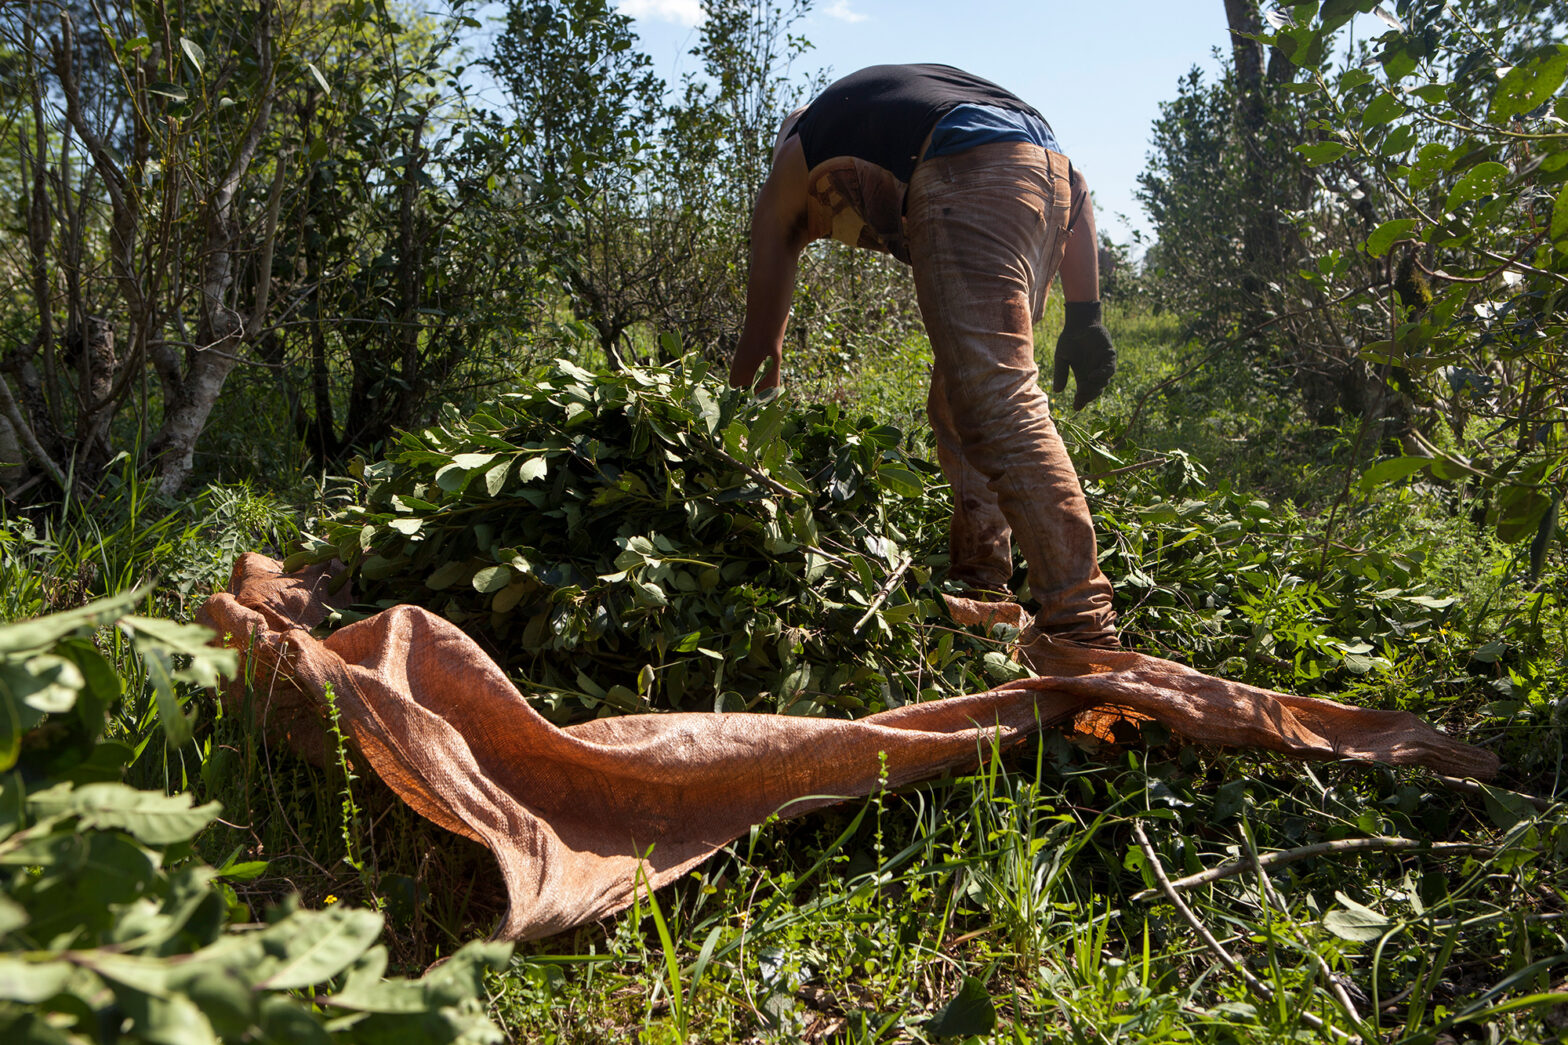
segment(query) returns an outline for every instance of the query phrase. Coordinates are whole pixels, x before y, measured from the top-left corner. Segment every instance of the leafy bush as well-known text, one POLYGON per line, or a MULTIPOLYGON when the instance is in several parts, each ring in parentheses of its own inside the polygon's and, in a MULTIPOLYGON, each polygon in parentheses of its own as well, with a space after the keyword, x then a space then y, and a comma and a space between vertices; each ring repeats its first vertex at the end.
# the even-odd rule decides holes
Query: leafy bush
POLYGON ((95 627, 112 624, 132 640, 150 675, 165 730, 172 739, 188 738, 189 724, 176 700, 176 682, 208 684, 236 667, 233 652, 206 647, 210 633, 201 628, 126 614, 141 596, 133 592, 37 620, 0 626, 0 814, 0 871, 6 878, 0 901, 0 1039, 35 1042, 114 1040, 194 1043, 236 1040, 275 1042, 492 1041, 501 1037, 480 1009, 484 970, 505 963, 511 945, 472 943, 420 980, 382 979, 388 954, 377 942, 384 921, 379 913, 343 906, 315 912, 282 903, 257 926, 228 883, 263 873, 266 864, 228 862, 216 870, 192 856, 192 842, 220 813, 217 803, 194 806, 190 795, 137 790, 118 781, 133 748, 101 737, 107 711, 125 696, 126 682, 92 640, 95 627))
POLYGON ((758 399, 710 380, 705 364, 690 358, 678 366, 593 374, 564 361, 530 375, 527 391, 502 396, 492 409, 405 435, 384 461, 358 467, 364 502, 337 515, 299 560, 341 557, 368 600, 422 602, 471 632, 531 688, 551 691, 537 700, 557 720, 651 708, 863 713, 967 689, 1012 677, 1021 670, 981 639, 930 623, 944 616, 931 580, 947 517, 934 467, 910 455, 899 430, 867 420, 852 422, 833 405, 796 408, 785 398, 758 399))
POLYGON ((1532 0, 1406 1, 1395 15, 1367 0, 1329 4, 1299 24, 1283 24, 1270 40, 1300 69, 1294 90, 1317 138, 1295 148, 1315 170, 1320 190, 1303 220, 1315 228, 1354 211, 1356 233, 1309 258, 1292 290, 1305 298, 1346 303, 1345 335, 1394 392, 1383 411, 1408 415, 1402 438, 1406 455, 1374 466, 1362 480, 1367 490, 1421 473, 1486 492, 1490 522, 1504 543, 1527 545, 1532 574, 1542 573, 1559 532, 1558 513, 1568 465, 1562 423, 1565 394, 1561 348, 1568 319, 1561 304, 1568 279, 1568 145, 1560 131, 1568 104, 1561 92, 1568 75, 1568 45, 1561 43, 1561 8, 1532 0), (1355 67, 1337 69, 1330 42, 1355 14, 1376 9, 1386 31, 1364 45, 1355 67))

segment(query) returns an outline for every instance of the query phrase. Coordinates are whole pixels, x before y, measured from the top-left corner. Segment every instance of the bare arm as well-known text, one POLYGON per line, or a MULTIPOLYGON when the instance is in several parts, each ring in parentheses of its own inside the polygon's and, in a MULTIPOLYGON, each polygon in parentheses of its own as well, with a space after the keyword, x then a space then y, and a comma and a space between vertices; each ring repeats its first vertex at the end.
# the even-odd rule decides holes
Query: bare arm
POLYGON ((728 378, 732 386, 749 386, 764 363, 771 362, 760 383, 761 389, 778 386, 782 367, 782 346, 793 295, 799 254, 812 237, 807 228, 806 161, 798 138, 791 138, 777 150, 770 175, 761 188, 754 210, 751 231, 751 261, 744 323, 728 378))
POLYGON ((1071 184, 1073 205, 1078 214, 1070 233, 1060 270, 1064 300, 1068 302, 1091 302, 1099 300, 1098 267, 1098 243, 1092 203, 1086 181, 1077 169, 1073 167, 1071 184))

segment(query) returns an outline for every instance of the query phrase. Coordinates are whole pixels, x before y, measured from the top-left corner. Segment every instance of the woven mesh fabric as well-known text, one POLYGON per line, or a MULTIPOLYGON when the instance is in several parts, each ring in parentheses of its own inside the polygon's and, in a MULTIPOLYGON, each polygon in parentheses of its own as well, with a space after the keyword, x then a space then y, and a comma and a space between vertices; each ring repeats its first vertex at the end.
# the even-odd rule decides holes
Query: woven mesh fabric
MULTIPOLYGON (((321 761, 328 686, 343 729, 361 759, 416 811, 443 827, 483 843, 496 855, 510 907, 496 934, 505 939, 537 939, 614 913, 632 904, 637 890, 666 885, 769 815, 796 815, 888 786, 899 787, 975 761, 1043 727, 1059 724, 1104 736, 1118 719, 1156 720, 1191 742, 1266 749, 1305 759, 1349 758, 1428 767, 1449 775, 1491 777, 1499 767, 1494 754, 1448 738, 1408 713, 1370 710, 1244 686, 1136 652, 1093 649, 1022 632, 1020 656, 1039 674, 989 691, 909 706, 850 721, 758 714, 669 713, 601 719, 562 729, 542 718, 476 643, 445 619, 414 606, 398 606, 318 638, 312 635, 334 600, 324 567, 287 575, 271 558, 246 554, 234 568, 229 592, 213 596, 201 612, 223 642, 241 653, 242 669, 224 696, 268 734, 321 761)), ((961 623, 1025 623, 1021 607, 950 599, 951 613, 961 623)))

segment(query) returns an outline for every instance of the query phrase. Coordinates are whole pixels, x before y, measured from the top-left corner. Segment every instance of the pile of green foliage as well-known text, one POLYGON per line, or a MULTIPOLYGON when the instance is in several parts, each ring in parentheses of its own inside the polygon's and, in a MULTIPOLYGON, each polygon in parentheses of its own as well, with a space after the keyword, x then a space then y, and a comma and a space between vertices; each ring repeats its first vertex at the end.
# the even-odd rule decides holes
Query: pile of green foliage
POLYGON ((948 514, 933 466, 913 456, 897 428, 848 418, 833 405, 796 408, 784 397, 758 398, 712 381, 704 364, 692 356, 679 365, 593 374, 563 360, 528 377, 526 390, 500 397, 491 408, 403 436, 385 460, 355 468, 364 485, 361 503, 336 515, 296 562, 337 557, 348 564, 362 600, 422 603, 475 635, 556 721, 654 708, 862 714, 955 692, 985 688, 1021 672, 992 641, 932 624, 945 618, 933 580, 948 514))
POLYGON ((382 979, 388 961, 381 914, 344 905, 314 912, 285 901, 257 924, 230 884, 265 873, 265 861, 238 861, 239 848, 216 870, 193 855, 193 840, 218 818, 219 804, 193 805, 192 794, 139 790, 121 782, 123 768, 141 749, 103 736, 108 712, 127 697, 126 677, 93 639, 99 628, 110 624, 144 665, 169 740, 189 740, 190 721, 176 698, 180 682, 208 685, 236 668, 233 652, 206 647, 207 629, 128 614, 142 593, 132 591, 67 612, 0 627, 0 873, 0 1039, 16 1042, 107 1040, 174 1042, 472 1042, 500 1040, 481 1006, 484 971, 505 964, 511 945, 471 943, 421 980, 382 979))

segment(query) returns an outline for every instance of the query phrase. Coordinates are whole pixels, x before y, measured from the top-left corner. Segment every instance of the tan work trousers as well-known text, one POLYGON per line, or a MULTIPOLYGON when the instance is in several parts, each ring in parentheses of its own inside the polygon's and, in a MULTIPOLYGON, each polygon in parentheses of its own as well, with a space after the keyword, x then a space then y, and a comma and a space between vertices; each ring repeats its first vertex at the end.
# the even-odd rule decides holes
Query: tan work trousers
POLYGON ((940 463, 952 487, 951 575, 961 583, 991 590, 1006 590, 1012 573, 1011 538, 1015 535, 1027 563, 1029 588, 1039 607, 1035 625, 1046 634, 1104 646, 1116 642, 1112 587, 1098 567, 1093 523, 1075 471, 1050 415, 1046 393, 1039 387, 1032 328, 1065 251, 1072 196, 1067 158, 1026 143, 997 143, 921 162, 908 188, 905 225, 918 298, 935 359, 928 406, 940 463))

